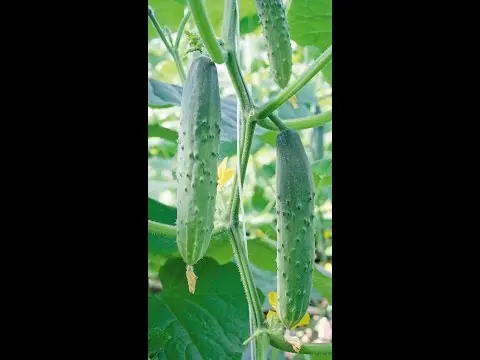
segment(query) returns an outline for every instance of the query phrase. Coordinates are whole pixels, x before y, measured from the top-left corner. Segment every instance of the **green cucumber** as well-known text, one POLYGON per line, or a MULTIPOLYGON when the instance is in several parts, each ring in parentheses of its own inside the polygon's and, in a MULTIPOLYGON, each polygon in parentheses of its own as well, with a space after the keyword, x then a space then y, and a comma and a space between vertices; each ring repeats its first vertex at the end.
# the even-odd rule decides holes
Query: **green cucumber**
POLYGON ((176 240, 179 251, 187 266, 187 277, 190 292, 194 294, 196 278, 192 268, 205 254, 208 248, 213 230, 217 187, 217 161, 220 138, 220 121, 221 115, 218 76, 215 64, 209 57, 202 55, 194 60, 190 67, 182 96, 178 146, 178 162, 177 177, 178 181, 177 196, 177 233, 176 240))
POLYGON ((292 53, 289 30, 284 7, 282 0, 256 0, 256 5, 259 17, 261 21, 263 32, 267 42, 269 63, 275 81, 280 88, 285 88, 290 80, 292 67, 292 53))
POLYGON ((279 133, 276 140, 277 152, 276 173, 277 199, 276 203, 277 221, 277 314, 284 326, 289 329, 295 326, 305 314, 308 308, 311 293, 315 254, 314 228, 313 224, 314 216, 314 182, 308 159, 300 138, 297 132, 289 129, 279 133))

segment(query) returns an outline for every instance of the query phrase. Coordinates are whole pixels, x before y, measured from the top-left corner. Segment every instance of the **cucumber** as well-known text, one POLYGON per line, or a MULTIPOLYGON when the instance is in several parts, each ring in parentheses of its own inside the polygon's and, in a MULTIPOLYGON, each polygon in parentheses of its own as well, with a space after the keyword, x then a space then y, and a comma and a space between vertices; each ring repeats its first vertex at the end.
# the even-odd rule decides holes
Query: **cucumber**
POLYGON ((176 240, 179 251, 187 266, 187 278, 190 292, 194 294, 196 278, 192 268, 205 254, 208 248, 213 230, 217 187, 217 158, 219 149, 221 112, 217 69, 214 63, 209 57, 202 55, 193 60, 188 73, 182 97, 178 145, 177 194, 177 233, 176 240))
POLYGON ((277 219, 277 314, 284 326, 289 329, 296 325, 306 313, 309 303, 311 293, 315 254, 314 228, 313 224, 314 216, 314 186, 313 177, 308 159, 300 138, 297 132, 291 129, 280 132, 276 139, 277 152, 276 173, 277 199, 276 203, 277 219))
POLYGON ((262 25, 263 33, 267 41, 269 62, 274 80, 280 88, 285 88, 289 81, 291 76, 292 64, 292 53, 288 23, 285 15, 285 11, 282 0, 256 0, 256 5, 259 17, 262 25))

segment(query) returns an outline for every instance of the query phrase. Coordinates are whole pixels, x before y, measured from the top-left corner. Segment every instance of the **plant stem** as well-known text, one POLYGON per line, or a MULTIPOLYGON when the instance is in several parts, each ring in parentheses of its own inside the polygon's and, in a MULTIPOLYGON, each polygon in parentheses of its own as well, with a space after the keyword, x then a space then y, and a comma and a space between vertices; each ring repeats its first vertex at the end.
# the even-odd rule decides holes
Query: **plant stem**
POLYGON ((148 8, 148 16, 150 19, 157 32, 167 48, 168 52, 169 51, 172 55, 173 53, 171 46, 157 20, 153 9, 150 5, 148 8))
MULTIPOLYGON (((326 343, 324 344, 302 344, 301 348, 299 353, 306 354, 328 355, 332 355, 332 343, 326 343)), ((270 344, 271 345, 276 348, 288 352, 295 353, 294 348, 281 337, 273 334, 269 334, 270 344)))
MULTIPOLYGON (((240 183, 242 187, 244 182, 249 156, 254 134, 256 122, 250 117, 246 123, 246 128, 240 160, 240 183)), ((235 226, 238 222, 238 218, 239 204, 241 200, 239 197, 238 187, 234 188, 233 198, 231 202, 230 207, 231 221, 235 226)), ((237 180, 238 182, 238 173, 236 175, 237 180)))
POLYGON ((279 117, 273 113, 269 115, 270 120, 275 124, 278 129, 278 130, 283 131, 281 130, 286 130, 288 129, 279 117))
MULTIPOLYGON (((234 225, 230 227, 229 236, 233 251, 234 257, 238 267, 242 283, 244 287, 245 293, 249 307, 249 311, 251 311, 253 316, 254 330, 255 331, 264 327, 264 316, 258 294, 254 283, 252 274, 249 267, 249 263, 247 259, 245 248, 238 228, 234 225)), ((264 360, 268 344, 268 339, 266 334, 262 334, 255 339, 256 355, 256 360, 264 360)))
POLYGON ((174 46, 177 50, 179 49, 180 41, 182 37, 184 30, 185 27, 190 17, 190 13, 191 14, 188 8, 187 9, 187 10, 179 25, 175 42, 174 46))
POLYGON ((182 83, 183 84, 185 83, 186 77, 182 62, 180 56, 178 52, 178 48, 174 48, 174 54, 172 54, 182 83))
MULTIPOLYGON (((291 129, 299 130, 321 126, 331 121, 332 119, 332 110, 328 110, 323 113, 301 118, 283 120, 283 125, 291 129)), ((259 126, 274 131, 278 131, 278 126, 271 122, 266 119, 257 120, 259 126)), ((270 119, 273 113, 269 115, 270 119)))
POLYGON ((284 89, 273 99, 268 102, 264 105, 257 109, 256 114, 257 119, 263 119, 269 115, 287 101, 305 85, 321 70, 327 65, 329 64, 332 58, 332 48, 330 45, 323 53, 308 69, 293 82, 291 83, 284 89))
POLYGON ((220 64, 224 63, 224 58, 222 50, 216 38, 215 33, 207 15, 204 5, 202 0, 190 0, 188 1, 190 9, 205 47, 209 53, 212 59, 215 63, 220 64))
POLYGON ((184 84, 186 77, 184 69, 178 52, 178 48, 173 48, 171 43, 167 39, 161 27, 156 19, 153 9, 149 5, 148 10, 148 15, 157 32, 164 43, 167 49, 171 55, 174 61, 181 80, 182 84, 184 84))
POLYGON ((225 0, 224 11, 224 18, 222 32, 222 37, 225 42, 225 46, 227 50, 236 51, 236 40, 239 21, 238 20, 238 16, 237 5, 236 0, 225 0))
POLYGON ((248 115, 253 107, 253 102, 252 100, 239 66, 238 61, 236 54, 234 50, 228 50, 226 54, 226 66, 230 77, 244 113, 245 117, 248 115))
MULTIPOLYGON (((157 222, 152 220, 148 220, 148 232, 154 234, 163 236, 174 239, 176 238, 176 226, 166 224, 157 222)), ((225 226, 221 226, 216 228, 212 231, 212 237, 216 237, 221 235, 229 230, 229 228, 225 226)))
POLYGON ((148 231, 151 233, 171 238, 175 238, 176 236, 176 227, 174 226, 156 222, 151 220, 148 220, 148 231))

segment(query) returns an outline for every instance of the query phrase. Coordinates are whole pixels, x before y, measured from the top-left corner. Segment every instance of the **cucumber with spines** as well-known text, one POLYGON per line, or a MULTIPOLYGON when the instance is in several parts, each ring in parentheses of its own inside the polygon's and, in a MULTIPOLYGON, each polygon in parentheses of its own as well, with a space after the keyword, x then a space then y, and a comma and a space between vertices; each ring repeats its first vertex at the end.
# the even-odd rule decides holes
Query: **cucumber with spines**
POLYGON ((284 326, 289 329, 295 326, 305 314, 308 308, 311 293, 315 254, 314 228, 313 224, 314 214, 314 182, 308 158, 300 138, 296 131, 288 129, 280 132, 276 141, 277 153, 276 172, 277 200, 276 198, 277 229, 277 314, 284 326))
POLYGON ((202 55, 194 59, 190 67, 182 96, 178 146, 178 164, 177 177, 178 181, 177 196, 177 233, 176 240, 179 251, 187 266, 187 278, 190 292, 194 293, 195 289, 196 277, 193 271, 193 267, 205 254, 208 248, 213 230, 217 187, 217 161, 220 138, 220 120, 221 116, 218 75, 214 62, 208 56, 202 55))
POLYGON ((264 36, 267 42, 269 63, 274 80, 280 88, 285 88, 290 80, 292 68, 292 53, 288 23, 285 14, 284 6, 282 0, 256 0, 257 11, 260 19, 264 36))

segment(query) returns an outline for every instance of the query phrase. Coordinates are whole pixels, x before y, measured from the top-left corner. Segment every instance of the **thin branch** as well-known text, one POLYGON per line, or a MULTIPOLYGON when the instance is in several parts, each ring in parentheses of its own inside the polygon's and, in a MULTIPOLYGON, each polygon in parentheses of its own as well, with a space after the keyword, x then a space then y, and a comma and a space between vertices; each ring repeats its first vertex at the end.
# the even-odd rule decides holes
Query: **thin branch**
POLYGON ((187 11, 181 21, 178 28, 176 39, 174 46, 177 50, 178 50, 182 36, 184 31, 184 29, 190 17, 190 12, 188 8, 187 11))
POLYGON ((257 109, 256 114, 257 119, 261 119, 265 118, 287 101, 309 82, 315 75, 329 64, 332 58, 332 48, 331 46, 324 51, 324 52, 308 69, 293 82, 291 83, 284 89, 273 99, 268 102, 264 105, 257 109))
POLYGON ((162 29, 155 16, 153 8, 152 9, 150 5, 148 8, 148 15, 157 32, 164 43, 167 49, 171 55, 174 61, 181 80, 182 84, 184 84, 186 77, 184 69, 178 52, 178 48, 173 48, 171 43, 167 39, 162 29))
POLYGON ((205 47, 208 51, 213 61, 218 64, 222 64, 225 61, 222 50, 216 38, 214 30, 206 12, 204 5, 202 0, 189 0, 190 9, 198 29, 201 38, 205 47))
POLYGON ((270 120, 273 122, 280 132, 281 131, 286 130, 288 129, 284 123, 278 116, 273 113, 269 115, 270 120))
MULTIPOLYGON (((290 119, 283 120, 283 125, 290 129, 299 130, 305 129, 312 128, 324 125, 332 120, 332 110, 329 110, 322 113, 306 117, 290 119)), ((266 119, 258 120, 258 125, 266 129, 274 131, 278 131, 278 127, 270 121, 266 119)), ((269 114, 270 120, 272 114, 269 114)))

